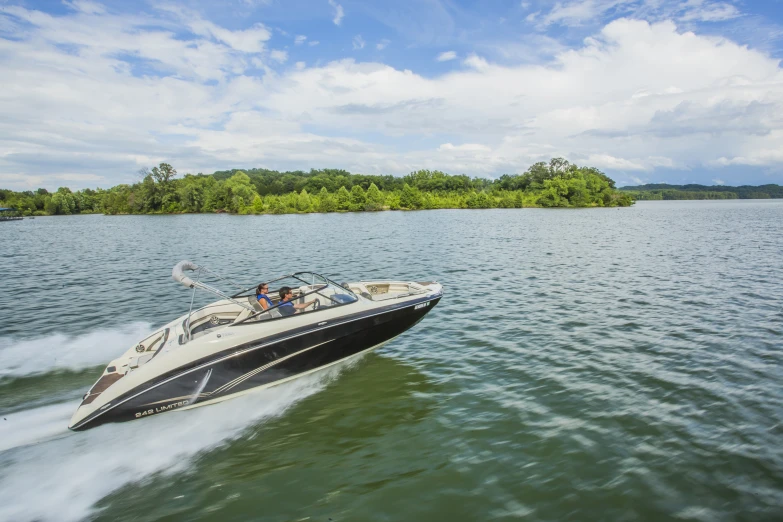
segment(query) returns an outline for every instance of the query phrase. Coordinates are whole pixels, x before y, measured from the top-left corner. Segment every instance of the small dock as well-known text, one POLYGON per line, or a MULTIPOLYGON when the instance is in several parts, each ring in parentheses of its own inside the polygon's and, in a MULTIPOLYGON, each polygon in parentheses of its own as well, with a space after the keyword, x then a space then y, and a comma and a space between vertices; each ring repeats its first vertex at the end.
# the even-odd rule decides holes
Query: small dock
POLYGON ((24 217, 19 216, 16 209, 12 208, 8 208, 0 207, 0 221, 7 221, 22 220, 24 217))

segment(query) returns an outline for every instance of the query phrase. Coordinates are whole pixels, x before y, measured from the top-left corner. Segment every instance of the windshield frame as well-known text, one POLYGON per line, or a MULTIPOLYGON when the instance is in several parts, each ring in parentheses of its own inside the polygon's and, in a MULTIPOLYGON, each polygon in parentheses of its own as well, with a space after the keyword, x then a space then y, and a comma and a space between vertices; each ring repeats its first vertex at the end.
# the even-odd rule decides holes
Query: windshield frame
MULTIPOLYGON (((318 287, 310 291, 300 294, 297 299, 310 295, 317 294, 331 301, 335 305, 328 307, 331 308, 352 304, 358 302, 359 298, 354 292, 347 288, 320 274, 313 272, 297 272, 292 274, 286 275, 267 281, 260 283, 266 285, 270 283, 287 279, 295 279, 303 283, 308 286, 314 286, 318 285, 318 287), (338 288, 353 297, 353 300, 349 302, 340 302, 327 295, 321 293, 322 290, 331 285, 338 288), (313 281, 309 282, 302 278, 305 276, 313 276, 313 281), (315 281, 315 277, 321 278, 323 283, 315 281)), ((256 311, 247 317, 229 326, 235 326, 243 324, 251 320, 280 307, 285 302, 281 301, 265 310, 256 311)), ((255 285, 232 296, 232 298, 247 297, 256 297, 255 290, 259 285, 255 285), (254 290, 252 294, 245 294, 251 290, 254 290)), ((269 320, 275 320, 293 317, 293 315, 278 317, 273 317, 269 313, 269 320)), ((304 313, 312 313, 320 310, 314 310, 304 313)))

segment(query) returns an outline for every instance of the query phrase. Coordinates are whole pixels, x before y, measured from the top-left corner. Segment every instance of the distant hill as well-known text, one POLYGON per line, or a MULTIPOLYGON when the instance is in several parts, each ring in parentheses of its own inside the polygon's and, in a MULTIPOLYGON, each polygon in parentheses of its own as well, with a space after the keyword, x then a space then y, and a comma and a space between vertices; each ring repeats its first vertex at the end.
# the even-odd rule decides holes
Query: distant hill
POLYGON ((695 184, 675 185, 660 183, 662 184, 651 184, 620 187, 619 190, 630 193, 638 200, 693 200, 716 199, 774 199, 783 198, 783 186, 772 184, 757 186, 744 185, 735 187, 722 185, 716 186, 708 186, 695 184))

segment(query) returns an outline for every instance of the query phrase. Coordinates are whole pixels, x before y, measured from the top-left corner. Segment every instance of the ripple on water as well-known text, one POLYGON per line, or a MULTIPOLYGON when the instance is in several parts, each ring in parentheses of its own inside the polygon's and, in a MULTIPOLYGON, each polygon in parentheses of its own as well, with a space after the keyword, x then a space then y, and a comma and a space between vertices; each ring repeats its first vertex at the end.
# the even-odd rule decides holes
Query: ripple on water
POLYGON ((783 518, 783 426, 783 356, 780 351, 783 235, 776 233, 783 216, 781 202, 643 202, 631 209, 552 212, 531 209, 291 216, 227 216, 84 217, 22 221, 23 233, 0 227, 0 239, 14 255, 4 255, 4 288, 0 308, 7 310, 0 345, 0 408, 14 424, 5 441, 45 439, 39 444, 0 451, 0 518, 75 519, 88 514, 97 520, 249 519, 263 511, 264 520, 479 520, 524 518, 530 520, 779 520, 783 518), (117 344, 131 344, 128 324, 158 325, 184 312, 189 294, 169 282, 171 265, 184 258, 202 261, 235 280, 249 281, 301 268, 322 271, 340 280, 394 276, 411 280, 438 280, 445 285, 446 297, 420 325, 335 378, 309 383, 301 393, 270 393, 264 403, 249 401, 191 415, 179 415, 48 440, 67 421, 68 407, 117 344), (292 268, 285 256, 258 256, 261 244, 290 244, 312 247, 292 268), (125 453, 116 445, 131 439, 141 451, 125 453), (88 468, 83 488, 66 479, 88 468), (41 302, 61 313, 40 314, 41 302))

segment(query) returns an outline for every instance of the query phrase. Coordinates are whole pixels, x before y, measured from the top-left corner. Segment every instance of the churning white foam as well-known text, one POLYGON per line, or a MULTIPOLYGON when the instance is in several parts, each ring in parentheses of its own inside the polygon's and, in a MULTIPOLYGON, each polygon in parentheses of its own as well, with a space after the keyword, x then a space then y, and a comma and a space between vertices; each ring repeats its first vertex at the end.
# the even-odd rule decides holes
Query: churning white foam
POLYGON ((126 325, 117 329, 107 330, 101 329, 74 336, 59 334, 53 334, 37 338, 20 340, 12 337, 0 338, 0 379, 7 377, 17 377, 40 374, 61 370, 76 370, 106 364, 112 359, 120 355, 131 346, 152 332, 152 326, 147 323, 138 322, 126 325))
POLYGON ((69 434, 67 427, 69 421, 78 404, 69 402, 8 414, 4 414, 0 420, 0 453, 12 448, 39 443, 53 437, 62 436, 69 434))
POLYGON ((279 415, 297 401, 319 391, 347 365, 343 363, 281 385, 210 406, 165 414, 127 423, 105 425, 85 432, 69 433, 66 428, 69 416, 78 404, 59 405, 11 414, 0 426, 0 439, 7 438, 6 451, 0 451, 0 520, 45 520, 70 521, 89 517, 97 501, 126 484, 139 481, 152 474, 181 472, 187 468, 197 454, 216 447, 240 436, 245 428, 263 419, 279 415))

